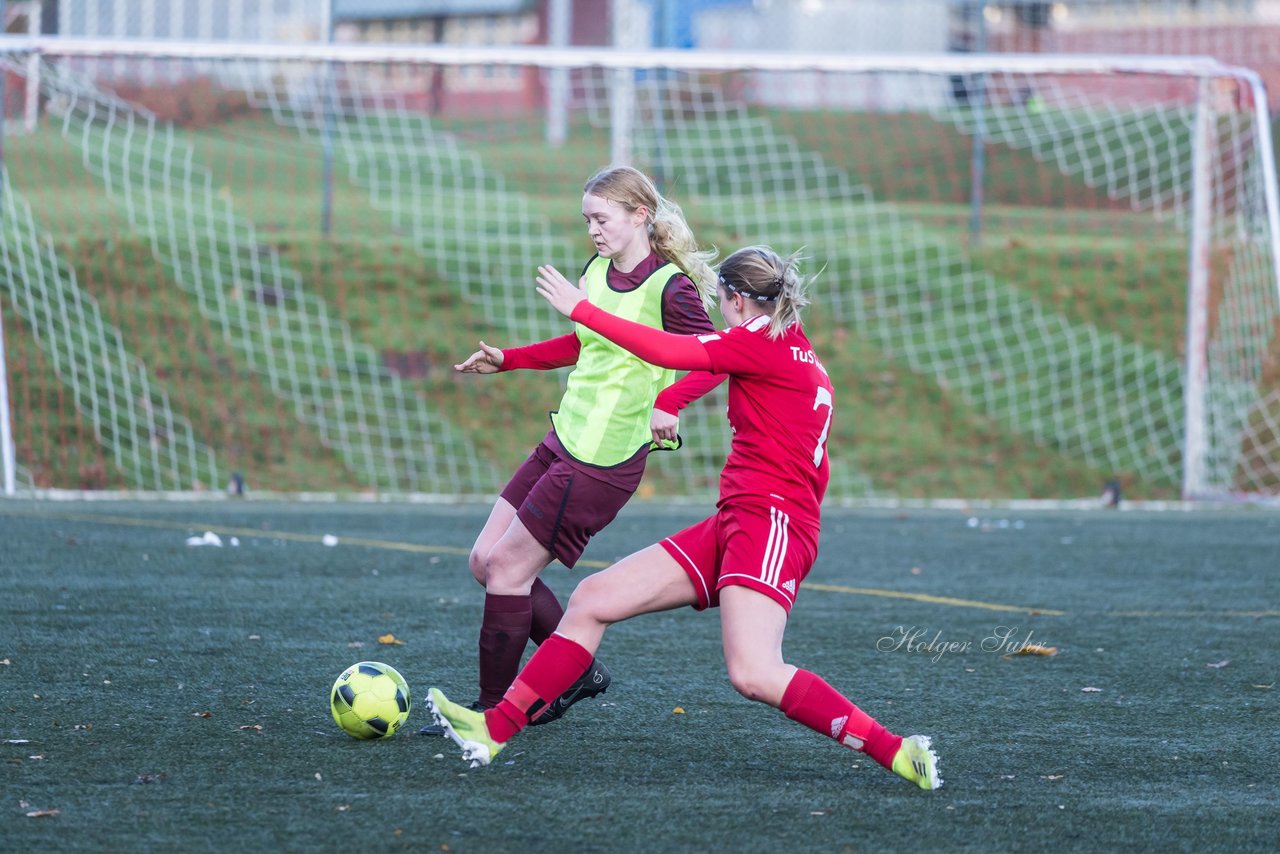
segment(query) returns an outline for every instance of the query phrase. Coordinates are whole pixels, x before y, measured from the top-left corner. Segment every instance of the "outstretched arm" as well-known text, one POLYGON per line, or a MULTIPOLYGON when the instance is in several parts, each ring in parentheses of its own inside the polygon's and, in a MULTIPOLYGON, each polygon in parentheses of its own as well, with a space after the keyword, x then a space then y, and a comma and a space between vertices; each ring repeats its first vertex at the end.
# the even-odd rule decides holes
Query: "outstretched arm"
POLYGON ((662 367, 685 370, 709 370, 712 366, 706 348, 696 336, 677 335, 617 317, 591 304, 584 289, 574 286, 553 266, 540 266, 537 280, 539 293, 559 311, 579 323, 592 329, 647 362, 662 367))
POLYGON ((532 344, 504 349, 503 371, 522 369, 543 370, 551 370, 576 364, 580 351, 581 342, 576 334, 571 332, 557 337, 532 344))
POLYGON ((575 364, 580 351, 580 342, 576 334, 571 333, 528 345, 503 349, 492 347, 481 340, 480 345, 482 349, 474 353, 464 362, 454 366, 456 371, 483 374, 521 369, 550 370, 575 364))
POLYGON ((478 343, 480 348, 460 364, 455 364, 455 371, 465 373, 489 374, 501 371, 504 359, 502 349, 489 345, 482 340, 478 343))

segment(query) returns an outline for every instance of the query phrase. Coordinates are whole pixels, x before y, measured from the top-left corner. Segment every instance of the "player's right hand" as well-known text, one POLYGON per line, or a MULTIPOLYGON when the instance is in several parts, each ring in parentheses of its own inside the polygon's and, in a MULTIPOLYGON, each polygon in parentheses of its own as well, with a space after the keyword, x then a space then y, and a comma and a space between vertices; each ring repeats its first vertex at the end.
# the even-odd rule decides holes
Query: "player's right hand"
POLYGON ((578 303, 589 299, 585 288, 586 280, 585 274, 580 279, 577 288, 552 265, 543 265, 538 267, 537 285, 536 290, 560 313, 569 318, 578 303))
POLYGON ((504 360, 504 355, 500 348, 490 346, 482 340, 478 343, 481 349, 475 352, 463 362, 454 366, 456 372, 469 373, 488 374, 498 372, 504 360))

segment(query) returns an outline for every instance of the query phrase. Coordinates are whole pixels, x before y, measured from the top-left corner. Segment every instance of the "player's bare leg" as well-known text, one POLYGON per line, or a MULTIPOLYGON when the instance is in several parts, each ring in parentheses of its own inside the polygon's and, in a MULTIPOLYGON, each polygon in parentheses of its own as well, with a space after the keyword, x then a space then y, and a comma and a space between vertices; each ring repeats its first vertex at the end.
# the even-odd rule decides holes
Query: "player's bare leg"
POLYGON ((517 511, 506 499, 499 497, 495 503, 486 522, 474 543, 468 559, 468 566, 474 578, 483 586, 486 581, 486 570, 489 553, 510 527, 512 522, 516 519, 517 511))
POLYGON ((720 592, 723 646, 731 683, 745 697, 779 708, 790 718, 850 748, 864 752, 885 767, 926 790, 941 786, 936 757, 926 736, 899 737, 890 732, 814 673, 786 664, 782 656, 782 643, 787 617, 785 609, 773 599, 750 588, 730 586, 720 592))
POLYGON ((586 577, 575 588, 557 632, 593 653, 598 647, 607 626, 641 614, 658 612, 695 604, 697 597, 692 582, 684 570, 661 545, 654 544, 632 554, 606 569, 586 577))
POLYGON ((436 687, 430 690, 427 702, 437 721, 452 735, 472 765, 487 764, 515 734, 564 694, 590 667, 607 626, 636 615, 691 605, 698 599, 689 576, 661 546, 652 546, 626 558, 606 570, 584 578, 572 596, 560 629, 537 650, 498 706, 481 714, 450 702, 436 687))
POLYGON ((723 649, 730 682, 734 688, 746 698, 779 708, 785 691, 798 668, 783 662, 782 645, 788 615, 784 608, 768 596, 746 587, 729 586, 720 591, 720 601, 723 649))

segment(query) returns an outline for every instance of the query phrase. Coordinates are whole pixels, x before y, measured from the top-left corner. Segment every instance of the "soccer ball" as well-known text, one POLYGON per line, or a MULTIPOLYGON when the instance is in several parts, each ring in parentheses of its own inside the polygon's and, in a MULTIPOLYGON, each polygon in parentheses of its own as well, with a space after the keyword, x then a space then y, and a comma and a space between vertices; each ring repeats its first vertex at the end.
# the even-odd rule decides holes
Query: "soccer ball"
POLYGON ((331 714, 335 722, 348 734, 357 739, 372 739, 389 737, 397 731, 408 717, 411 706, 409 688, 400 673, 390 666, 381 662, 365 661, 350 666, 342 672, 335 682, 330 693, 331 714))

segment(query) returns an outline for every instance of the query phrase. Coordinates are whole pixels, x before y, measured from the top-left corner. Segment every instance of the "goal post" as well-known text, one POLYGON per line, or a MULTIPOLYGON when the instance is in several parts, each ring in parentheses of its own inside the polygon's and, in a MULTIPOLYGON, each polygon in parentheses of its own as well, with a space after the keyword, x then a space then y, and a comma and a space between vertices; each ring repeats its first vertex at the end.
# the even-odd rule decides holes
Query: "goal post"
POLYGON ((4 333, 3 322, 0 322, 0 494, 11 497, 17 493, 16 455, 12 432, 12 420, 10 410, 8 387, 8 371, 5 362, 4 333))
MULTIPOLYGON (((754 242, 803 253, 815 280, 806 322, 838 389, 831 499, 1085 499, 1116 479, 1130 498, 1275 500, 1280 494, 1280 213, 1267 97, 1257 74, 1202 57, 959 54, 884 56, 351 44, 294 45, 14 38, 0 40, 7 119, 24 116, 27 86, 39 87, 37 121, 6 121, 0 225, 0 283, 16 460, 33 488, 219 489, 236 474, 254 490, 490 496, 544 432, 565 372, 470 378, 451 371, 481 340, 512 347, 571 331, 531 288, 537 264, 577 271, 591 254, 579 216, 582 183, 594 170, 622 159, 647 172, 684 211, 701 242, 725 253, 754 242)), ((653 457, 642 493, 703 498, 713 493, 728 440, 722 389, 682 413, 683 449, 653 457)))

